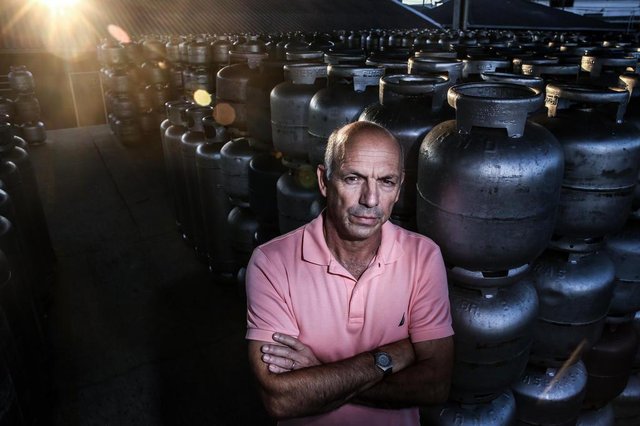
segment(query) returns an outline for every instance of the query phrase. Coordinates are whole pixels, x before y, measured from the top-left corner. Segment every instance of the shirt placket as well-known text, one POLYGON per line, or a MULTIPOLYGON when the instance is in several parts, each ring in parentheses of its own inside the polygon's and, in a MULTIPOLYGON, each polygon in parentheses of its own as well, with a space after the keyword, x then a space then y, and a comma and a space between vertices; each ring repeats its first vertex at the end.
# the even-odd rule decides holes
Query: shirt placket
POLYGON ((365 302, 364 289, 365 284, 362 280, 358 281, 352 280, 348 284, 350 289, 349 293, 348 323, 350 329, 355 327, 360 328, 364 321, 365 302))
POLYGON ((348 279, 348 284, 349 306, 348 319, 349 329, 352 331, 361 329, 364 323, 366 305, 367 301, 367 293, 371 284, 371 280, 382 274, 384 267, 382 263, 376 258, 369 267, 362 275, 358 281, 352 278, 348 279))

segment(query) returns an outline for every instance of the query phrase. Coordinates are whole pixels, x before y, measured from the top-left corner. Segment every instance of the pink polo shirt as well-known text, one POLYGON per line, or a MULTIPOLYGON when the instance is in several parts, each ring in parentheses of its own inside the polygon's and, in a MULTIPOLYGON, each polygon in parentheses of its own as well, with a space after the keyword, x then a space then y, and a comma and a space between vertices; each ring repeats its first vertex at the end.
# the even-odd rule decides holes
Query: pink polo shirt
MULTIPOLYGON (((453 334, 451 323, 446 274, 441 254, 437 245, 427 237, 407 231, 389 222, 383 224, 381 244, 373 262, 357 281, 335 258, 328 249, 323 233, 323 214, 308 224, 255 249, 247 268, 248 329, 246 339, 271 342, 273 332, 280 332, 294 336, 310 347, 322 363, 337 361, 409 337, 414 342, 443 338, 453 334)), ((353 404, 347 404, 327 414, 279 422, 288 425, 419 425, 418 408, 394 410, 372 408, 353 404)))

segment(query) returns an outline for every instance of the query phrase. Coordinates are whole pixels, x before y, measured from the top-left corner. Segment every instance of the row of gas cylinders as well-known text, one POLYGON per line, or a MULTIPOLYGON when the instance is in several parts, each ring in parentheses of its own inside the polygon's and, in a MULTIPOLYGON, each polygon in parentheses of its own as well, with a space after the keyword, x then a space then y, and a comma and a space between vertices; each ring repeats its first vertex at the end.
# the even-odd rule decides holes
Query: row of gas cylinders
MULTIPOLYGON (((264 43, 258 41, 256 36, 248 36, 232 45, 226 36, 220 36, 214 41, 216 55, 209 55, 209 43, 197 38, 187 43, 180 43, 180 48, 187 56, 183 59, 177 50, 178 44, 168 41, 166 49, 159 41, 152 39, 140 44, 130 44, 104 43, 98 46, 98 55, 102 66, 101 75, 105 92, 105 101, 110 124, 114 133, 125 143, 141 142, 141 136, 149 133, 151 123, 158 115, 168 97, 183 97, 204 105, 209 105, 212 101, 211 94, 215 92, 216 73, 230 63, 247 60, 245 53, 256 54, 259 60, 267 57, 262 51, 264 43), (144 61, 135 58, 141 53, 144 61), (134 45, 141 48, 132 50, 134 45), (234 55, 239 55, 239 59, 234 59, 234 55)), ((300 52, 289 60, 297 60, 322 58, 323 52, 300 52)))
POLYGON ((194 91, 200 90, 207 95, 199 103, 208 105, 211 101, 209 93, 213 93, 215 86, 215 76, 218 70, 229 63, 229 48, 232 44, 228 37, 223 35, 207 41, 202 37, 187 40, 182 38, 174 37, 165 42, 157 38, 149 38, 141 42, 118 43, 106 40, 97 47, 98 59, 101 65, 101 76, 103 83, 106 108, 112 133, 124 144, 134 144, 143 142, 143 138, 157 131, 157 125, 163 114, 165 102, 170 99, 184 98, 193 100, 194 91))
POLYGON ((0 345, 2 349, 0 353, 0 423, 9 425, 36 424, 48 421, 41 416, 46 415, 48 379, 48 357, 45 332, 46 305, 50 299, 50 288, 53 281, 53 268, 55 260, 34 172, 27 149, 37 149, 15 134, 14 128, 8 120, 8 116, 0 116, 0 345))
POLYGON ((522 54, 559 53, 563 56, 601 48, 632 54, 638 52, 638 40, 635 34, 586 34, 533 31, 504 31, 500 30, 486 31, 416 30, 407 31, 398 30, 340 31, 327 32, 249 35, 240 33, 219 35, 204 34, 194 35, 152 35, 125 41, 105 40, 96 48, 99 62, 108 67, 127 64, 140 65, 149 60, 205 68, 229 64, 229 52, 233 46, 245 45, 245 52, 266 52, 271 59, 285 59, 288 52, 310 50, 330 51, 334 49, 348 50, 352 53, 365 52, 369 54, 376 52, 407 50, 417 51, 430 47, 440 47, 440 52, 469 53, 477 54, 486 48, 496 49, 501 54, 522 54))
POLYGON ((38 144, 46 141, 46 129, 44 124, 41 120, 41 113, 39 101, 35 94, 35 82, 32 73, 24 66, 11 66, 8 75, 9 87, 11 91, 11 98, 0 97, 0 114, 8 115, 15 126, 15 131, 30 144, 38 144))
POLYGON ((191 84, 201 85, 205 88, 210 87, 210 81, 215 79, 215 73, 221 68, 229 64, 229 50, 232 44, 227 35, 221 35, 211 39, 203 36, 191 39, 172 37, 166 43, 156 38, 149 38, 140 43, 132 42, 124 44, 106 41, 98 46, 98 58, 100 63, 104 68, 128 73, 133 79, 129 82, 123 81, 123 73, 117 77, 125 84, 134 84, 142 76, 148 84, 171 84, 175 90, 188 89, 191 84))
MULTIPOLYGON (((425 38, 414 34, 414 38, 388 36, 387 41, 367 50, 357 50, 365 43, 355 43, 343 35, 294 35, 274 43, 270 37, 246 36, 207 36, 172 38, 149 38, 140 43, 104 43, 98 46, 98 55, 108 74, 113 74, 118 87, 135 86, 140 79, 136 74, 144 76, 144 84, 169 86, 174 97, 182 87, 186 98, 193 99, 193 93, 198 90, 208 94, 204 99, 212 99, 213 94, 232 109, 226 116, 238 131, 252 131, 246 127, 246 89, 252 87, 263 91, 260 105, 268 107, 269 89, 284 79, 281 71, 284 61, 311 61, 319 59, 331 64, 354 63, 382 66, 394 72, 407 72, 406 60, 415 50, 417 55, 442 58, 464 57, 464 77, 477 76, 483 71, 510 69, 520 67, 523 60, 527 58, 537 64, 560 64, 553 72, 564 73, 578 70, 578 65, 565 66, 585 52, 612 55, 637 53, 635 47, 619 42, 615 47, 608 43, 606 48, 592 44, 569 42, 578 38, 565 37, 567 43, 545 46, 539 41, 533 42, 541 35, 507 33, 503 35, 485 34, 473 44, 468 40, 463 44, 456 45, 451 35, 440 34, 448 44, 433 44, 434 33, 425 38), (238 62, 246 62, 251 70, 262 75, 256 76, 241 66, 226 70, 223 76, 216 76, 221 67, 238 62), (221 95, 217 91, 217 81, 220 77, 225 79, 221 95), (485 37, 492 43, 480 44, 485 37), (248 79, 254 80, 247 86, 248 79)), ((620 61, 615 58, 608 63, 617 62, 620 67, 620 61)), ((199 100, 200 105, 210 101, 199 100)), ((600 69, 595 65, 594 72, 600 69)))
POLYGON ((282 165, 281 158, 273 153, 257 151, 251 147, 248 138, 229 139, 227 129, 214 120, 211 107, 194 105, 184 101, 174 101, 167 104, 168 119, 161 125, 163 151, 169 184, 173 195, 177 225, 186 241, 193 245, 199 257, 208 261, 211 271, 222 274, 236 274, 247 262, 255 246, 307 223, 321 211, 324 203, 318 193, 314 170, 306 164, 289 171, 282 165), (230 242, 233 250, 227 249, 230 242))
MULTIPOLYGON (((499 399, 511 382, 540 370, 554 384, 567 376, 575 384, 581 372, 609 380, 609 387, 620 389, 620 381, 629 377, 629 370, 601 373, 598 362, 588 361, 589 350, 605 338, 604 331, 625 329, 637 308, 637 270, 619 272, 601 248, 604 239, 620 231, 629 216, 638 174, 638 131, 621 120, 630 92, 552 84, 546 87, 546 99, 539 92, 510 84, 463 84, 448 91, 449 104, 456 109, 456 120, 447 120, 441 88, 451 84, 451 70, 464 69, 464 62, 414 59, 408 62, 449 69, 446 76, 391 75, 380 79, 380 70, 363 66, 291 64, 284 68, 293 76, 296 68, 315 85, 324 68, 329 78, 328 87, 306 87, 300 115, 288 110, 286 117, 306 116, 307 122, 282 123, 275 119, 278 86, 269 91, 271 112, 270 135, 250 130, 252 101, 244 104, 247 114, 244 128, 238 120, 226 121, 210 108, 170 105, 180 117, 169 120, 164 143, 169 175, 182 167, 183 180, 173 179, 177 215, 184 233, 197 247, 206 247, 213 270, 226 253, 209 250, 208 236, 225 242, 222 231, 236 230, 229 240, 248 257, 255 241, 267 241, 273 228, 274 205, 282 210, 296 203, 278 200, 281 179, 306 169, 312 178, 315 162, 309 154, 323 145, 330 131, 362 114, 363 109, 391 116, 382 123, 401 139, 402 132, 416 132, 407 123, 417 123, 418 133, 406 148, 408 161, 414 164, 416 220, 418 229, 439 243, 449 268, 454 319, 459 343, 452 395, 455 404, 483 406, 499 399), (251 200, 251 176, 255 169, 254 188, 269 181, 259 167, 274 171, 277 203, 251 200), (206 145, 217 163, 207 183, 224 199, 216 203, 204 183, 189 185, 202 180, 198 159, 206 145), (356 113, 351 115, 349 101, 379 84, 383 88, 379 105, 360 104, 356 113), (204 227, 213 224, 202 205, 211 200, 219 217, 217 232, 198 233, 199 219, 204 227), (616 279, 631 296, 622 298, 632 306, 610 309, 616 279), (181 154, 172 156, 167 138, 173 126, 180 134, 181 154), (277 156, 269 150, 269 138, 291 170, 282 176, 277 156), (331 123, 316 133, 312 132, 314 114, 331 123), (599 107, 617 103, 617 110, 610 117, 599 107), (545 99, 549 114, 536 114, 545 99), (400 89, 383 96, 395 81, 400 89), (280 150, 278 144, 285 140, 293 146, 280 150), (233 209, 218 208, 226 201, 234 205, 233 209), (294 139, 277 138, 288 131, 294 139), (224 133, 241 136, 228 141, 224 133), (205 235, 204 242, 197 243, 198 235, 205 235), (197 156, 194 164, 189 149, 197 156)), ((238 112, 223 88, 231 71, 246 70, 245 64, 234 64, 218 72, 217 109, 226 104, 238 112)), ((571 423, 585 399, 585 391, 578 386, 571 403, 560 408, 573 408, 556 415, 559 424, 571 423)), ((615 367, 626 366, 629 352, 635 354, 635 337, 626 333, 626 350, 617 349, 615 367)), ((597 394, 606 386, 590 386, 597 391, 586 399, 588 406, 601 408, 616 392, 597 394)), ((315 196, 298 203, 318 208, 322 202, 315 196)), ((531 424, 547 424, 534 416, 520 419, 531 424)), ((543 395, 548 400, 557 388, 546 386, 543 395)), ((543 377, 525 380, 544 384, 543 377)))

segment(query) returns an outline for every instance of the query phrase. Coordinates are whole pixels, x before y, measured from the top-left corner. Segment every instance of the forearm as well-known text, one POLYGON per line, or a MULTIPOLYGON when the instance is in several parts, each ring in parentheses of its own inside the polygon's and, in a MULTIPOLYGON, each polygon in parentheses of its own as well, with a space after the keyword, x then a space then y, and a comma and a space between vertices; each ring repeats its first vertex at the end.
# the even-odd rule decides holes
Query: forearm
POLYGON ((351 399, 360 392, 374 385, 382 379, 382 375, 371 368, 371 358, 365 354, 361 354, 354 357, 337 362, 302 369, 280 374, 277 378, 277 385, 263 390, 262 394, 265 405, 269 413, 276 418, 285 418, 314 415, 330 411, 339 407, 351 399))
POLYGON ((450 377, 445 377, 440 373, 429 369, 429 360, 423 360, 404 370, 390 375, 383 380, 359 394, 352 402, 359 404, 384 408, 402 408, 435 404, 444 402, 448 398, 450 383, 450 377))
POLYGON ((361 393, 353 402, 382 408, 398 408, 429 405, 441 403, 448 399, 454 357, 453 346, 453 338, 449 336, 444 338, 419 342, 414 345, 417 360, 414 364, 403 370, 388 376, 374 386, 361 393))
MULTIPOLYGON (((266 376, 261 380, 262 396, 267 411, 276 418, 285 418, 314 415, 333 410, 350 401, 356 396, 380 382, 384 377, 383 373, 375 366, 372 355, 366 352, 344 360, 295 370, 284 373, 273 373, 266 370, 266 376)), ((394 367, 401 370, 412 364, 415 360, 411 343, 406 339, 384 346, 379 349, 389 352, 394 360, 394 367)))

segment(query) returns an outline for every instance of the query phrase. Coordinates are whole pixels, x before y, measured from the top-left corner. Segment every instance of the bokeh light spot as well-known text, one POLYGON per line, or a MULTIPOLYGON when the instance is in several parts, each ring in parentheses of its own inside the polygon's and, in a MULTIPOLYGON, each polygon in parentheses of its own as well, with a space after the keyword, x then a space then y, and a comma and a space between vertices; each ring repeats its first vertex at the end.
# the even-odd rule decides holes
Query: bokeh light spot
POLYGON ((203 106, 207 106, 211 104, 212 100, 211 96, 207 91, 202 89, 199 89, 194 92, 193 98, 194 96, 194 101, 199 105, 203 106))
POLYGON ((223 126, 227 126, 234 122, 236 115, 234 108, 230 104, 226 103, 218 103, 214 108, 213 115, 216 121, 223 126))

